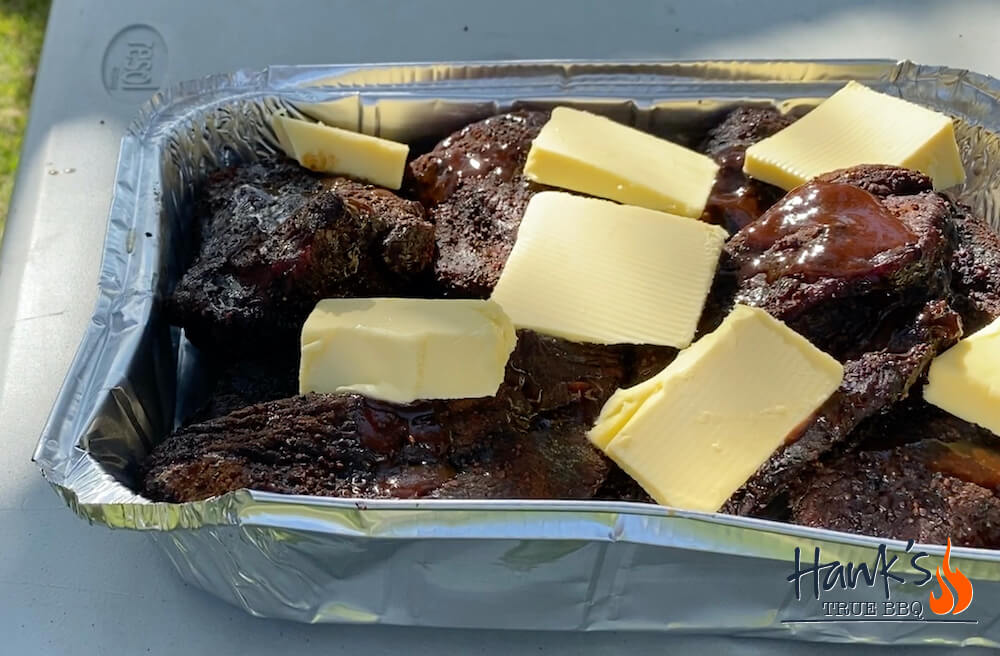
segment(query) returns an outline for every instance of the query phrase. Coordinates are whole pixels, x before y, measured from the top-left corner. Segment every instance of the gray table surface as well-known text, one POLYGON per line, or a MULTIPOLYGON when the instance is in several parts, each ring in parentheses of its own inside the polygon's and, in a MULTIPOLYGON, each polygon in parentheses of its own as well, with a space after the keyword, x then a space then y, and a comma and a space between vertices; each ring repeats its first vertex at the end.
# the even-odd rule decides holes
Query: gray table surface
POLYGON ((113 95, 102 84, 103 58, 111 40, 126 26, 149 24, 161 34, 167 49, 165 85, 215 72, 270 64, 521 58, 865 58, 904 58, 1000 74, 994 39, 1000 16, 1000 2, 746 1, 685 2, 500 0, 490 1, 270 0, 158 2, 55 0, 34 95, 31 117, 0 260, 0 553, 0 654, 271 654, 293 649, 297 654, 384 653, 660 653, 668 646, 678 651, 799 652, 790 642, 723 641, 694 637, 668 639, 659 635, 512 633, 373 627, 307 626, 254 619, 180 582, 165 561, 144 536, 92 527, 79 520, 50 492, 29 460, 41 428, 91 312, 119 139, 142 97, 113 95))

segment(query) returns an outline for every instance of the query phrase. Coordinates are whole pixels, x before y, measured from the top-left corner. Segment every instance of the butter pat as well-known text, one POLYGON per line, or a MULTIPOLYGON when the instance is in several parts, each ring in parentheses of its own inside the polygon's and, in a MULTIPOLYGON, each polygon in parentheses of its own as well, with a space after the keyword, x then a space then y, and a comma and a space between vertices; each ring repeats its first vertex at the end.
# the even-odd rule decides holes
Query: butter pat
POLYGON ((352 131, 357 131, 361 112, 359 97, 352 95, 335 100, 318 103, 296 103, 296 107, 305 114, 328 126, 340 128, 352 131))
POLYGON ((304 167, 317 172, 345 175, 391 189, 398 189, 401 185, 405 164, 409 149, 407 145, 316 123, 311 123, 276 113, 272 118, 272 124, 279 142, 289 156, 295 159, 304 167))
POLYGON ((290 157, 294 158, 294 151, 285 129, 284 125, 284 121, 279 121, 277 117, 288 118, 284 110, 279 110, 279 112, 273 115, 271 121, 272 128, 274 131, 279 145, 284 152, 290 157))
POLYGON ((594 114, 565 107, 557 107, 530 148, 524 171, 528 178, 544 184, 576 191, 621 202, 689 217, 701 217, 718 171, 718 165, 708 157, 678 145, 594 114))
POLYGON ((993 323, 963 340, 936 358, 929 369, 928 382, 924 389, 924 397, 927 401, 960 418, 981 426, 1000 436, 1000 317, 993 323))
POLYGON ((787 437, 819 408, 841 384, 844 375, 841 364, 762 310, 738 305, 717 330, 701 339, 656 376, 640 385, 616 392, 606 404, 588 438, 636 480, 660 504, 700 511, 716 511, 783 443, 787 437))
POLYGON ((692 341, 727 234, 722 228, 693 219, 560 192, 541 192, 532 197, 524 213, 517 239, 492 295, 517 326, 577 341, 597 343, 637 343, 685 347, 692 341))
POLYGON ((823 173, 862 164, 887 164, 918 170, 931 177, 936 191, 964 183, 965 177, 951 118, 907 101, 877 92, 855 82, 849 83, 805 116, 779 132, 749 147, 746 152, 744 171, 750 176, 789 190, 823 173))
POLYGON ((356 392, 372 398, 401 403, 422 399, 476 398, 494 395, 504 377, 506 363, 516 343, 514 328, 499 306, 489 301, 374 298, 370 299, 330 299, 321 301, 304 323, 301 340, 300 393, 356 392))

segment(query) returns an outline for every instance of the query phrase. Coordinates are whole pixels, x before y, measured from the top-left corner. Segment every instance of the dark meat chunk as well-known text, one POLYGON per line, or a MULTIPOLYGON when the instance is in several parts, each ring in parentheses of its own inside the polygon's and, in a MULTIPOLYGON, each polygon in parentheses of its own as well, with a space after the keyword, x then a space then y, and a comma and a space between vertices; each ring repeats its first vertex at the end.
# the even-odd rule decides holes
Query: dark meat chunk
POLYGON ((931 179, 919 171, 888 165, 860 165, 850 168, 837 170, 818 176, 817 181, 856 186, 879 198, 886 198, 892 196, 907 196, 932 191, 933 187, 931 179))
POLYGON ((201 255, 183 276, 167 305, 170 321, 185 328, 188 338, 197 346, 216 353, 253 354, 262 349, 294 350, 303 321, 320 298, 359 295, 405 295, 414 291, 413 280, 430 267, 433 250, 433 226, 424 220, 421 204, 403 200, 385 190, 343 179, 327 179, 305 203, 274 226, 240 215, 233 215, 230 229, 215 231, 212 238, 203 245, 201 255))
POLYGON ((324 186, 344 198, 348 205, 373 223, 378 238, 374 254, 378 257, 376 266, 383 267, 403 280, 411 280, 429 269, 433 256, 433 226, 429 225, 421 205, 401 198, 387 189, 338 177, 324 180, 324 186))
POLYGON ((287 493, 369 498, 422 496, 459 497, 590 498, 601 485, 607 472, 606 459, 585 440, 589 424, 574 410, 528 421, 500 399, 422 402, 402 406, 379 403, 354 394, 301 396, 257 405, 180 430, 155 450, 144 466, 143 493, 151 499, 178 502, 200 499, 245 487, 287 493))
MULTIPOLYGON (((292 493, 365 497, 438 495, 471 496, 481 489, 494 496, 585 498, 594 495, 607 473, 608 462, 587 442, 585 434, 605 401, 622 383, 626 374, 625 355, 620 349, 569 342, 520 330, 518 344, 508 364, 506 379, 494 398, 418 402, 402 405, 385 403, 350 394, 296 397, 254 405, 179 430, 156 448, 144 467, 145 494, 157 500, 183 501, 214 495, 244 487, 292 493)), ((238 390, 234 396, 216 397, 212 407, 251 399, 261 390, 257 379, 248 384, 228 384, 238 390)))
POLYGON ((529 401, 533 412, 542 412, 578 402, 582 402, 595 418, 606 400, 624 383, 627 373, 628 348, 624 346, 611 346, 574 342, 525 330, 519 330, 517 344, 507 364, 506 385, 517 390, 529 401))
POLYGON ((609 461, 587 441, 586 433, 591 425, 574 412, 537 417, 527 432, 514 432, 498 436, 481 460, 465 468, 428 495, 437 498, 464 498, 591 499, 604 482, 609 470, 609 461))
POLYGON ((535 192, 535 186, 526 179, 480 186, 470 185, 464 187, 449 200, 429 210, 436 226, 437 256, 434 267, 435 276, 443 294, 448 297, 487 298, 497 282, 515 241, 521 218, 530 198, 535 192))
POLYGON ((270 158, 212 172, 201 186, 194 202, 194 228, 196 248, 193 255, 201 254, 205 245, 210 244, 213 250, 232 250, 249 234, 258 231, 269 232, 306 203, 313 196, 321 190, 323 184, 320 176, 302 168, 294 160, 270 158))
MULTIPOLYGON (((736 234, 726 245, 726 270, 719 275, 735 279, 735 301, 763 308, 842 361, 866 351, 885 318, 901 308, 918 307, 930 299, 946 297, 950 275, 948 265, 951 256, 954 211, 948 198, 930 191, 907 195, 879 197, 847 182, 817 181, 802 186, 787 195, 760 218, 736 234)), ((884 186, 895 185, 895 169, 882 166, 884 186)))
POLYGON ((791 520, 798 524, 894 539, 943 544, 950 538, 959 546, 1000 548, 1000 502, 996 495, 1000 477, 1000 454, 994 447, 967 443, 946 444, 934 439, 888 450, 852 453, 818 468, 818 473, 792 493, 791 520))
POLYGON ((886 450, 923 440, 933 439, 944 443, 961 442, 971 442, 986 443, 996 439, 989 430, 965 421, 926 402, 918 392, 901 402, 896 404, 887 412, 876 416, 860 424, 851 439, 862 450, 886 450))
POLYGON ((603 484, 595 494, 595 498, 604 500, 636 502, 654 504, 656 503, 635 480, 613 462, 609 461, 609 472, 603 484))
POLYGON ((1000 316, 1000 235, 982 219, 972 214, 968 207, 955 204, 955 214, 956 246, 951 265, 954 304, 966 325, 967 333, 975 332, 1000 316))
POLYGON ((720 225, 733 234, 759 217, 785 193, 777 187, 748 177, 743 172, 745 152, 748 147, 772 135, 791 124, 794 119, 779 112, 776 108, 746 106, 737 108, 726 115, 722 122, 710 131, 698 149, 714 159, 721 167, 714 187, 709 197, 702 219, 707 222, 720 225))
POLYGON ((230 364, 223 366, 221 371, 214 376, 215 380, 208 399, 202 407, 190 418, 189 422, 199 422, 222 416, 246 406, 293 396, 298 393, 298 365, 296 357, 266 359, 240 359, 230 364))
POLYGON ((191 501, 225 493, 242 487, 286 493, 368 498, 403 498, 425 496, 456 498, 591 498, 604 481, 609 464, 586 440, 587 424, 573 412, 538 418, 529 427, 503 420, 501 407, 492 405, 493 416, 487 422, 480 419, 488 403, 482 402, 459 409, 443 402, 392 407, 354 395, 309 395, 253 406, 178 432, 147 461, 144 477, 144 494, 153 499, 176 502, 191 501), (454 457, 452 443, 478 442, 483 448, 473 456, 454 457))
POLYGON ((743 151, 762 140, 773 135, 792 124, 796 118, 781 113, 777 108, 765 106, 741 106, 729 112, 718 125, 711 129, 699 147, 700 151, 712 157, 716 157, 735 148, 743 151))
POLYGON ((435 276, 445 295, 464 297, 487 297, 493 288, 514 243, 523 213, 529 199, 540 188, 523 177, 523 167, 531 143, 549 117, 548 111, 519 111, 489 118, 466 127, 442 141, 435 149, 413 161, 409 168, 409 185, 416 196, 427 206, 430 218, 435 223, 437 252, 434 267, 435 276))
POLYGON ((181 429, 152 453, 145 466, 144 493, 152 499, 175 502, 193 501, 244 487, 295 494, 319 494, 343 496, 370 496, 374 494, 379 465, 386 457, 399 454, 412 436, 430 437, 423 442, 413 441, 432 453, 446 451, 444 434, 433 429, 422 432, 410 430, 405 416, 393 415, 390 421, 374 406, 358 395, 309 395, 249 406, 225 416, 181 429))
POLYGON ((155 449, 144 465, 144 493, 156 500, 185 501, 224 493, 243 487, 288 493, 359 497, 400 497, 427 493, 455 475, 458 467, 472 466, 490 454, 497 441, 528 433, 532 405, 515 389, 503 385, 495 398, 424 401, 401 405, 372 400, 356 394, 310 395, 287 398, 245 407, 221 417, 194 424, 177 431, 155 449))
POLYGON ((894 332, 883 349, 865 353, 858 358, 844 363, 845 377, 841 386, 803 428, 801 432, 763 464, 747 482, 726 502, 725 511, 735 514, 759 514, 794 482, 812 470, 823 456, 834 449, 848 449, 856 445, 853 434, 855 428, 865 420, 877 416, 905 397, 936 355, 956 342, 962 334, 960 318, 942 301, 935 301, 928 304, 912 323, 894 332))
POLYGON ((645 381, 659 373, 673 361, 679 352, 676 348, 664 346, 650 345, 622 345, 627 355, 628 374, 623 387, 629 387, 645 381))
POLYGON ((409 185, 419 200, 429 207, 445 202, 471 181, 473 186, 511 181, 522 177, 524 164, 532 142, 549 118, 549 112, 522 110, 494 116, 468 125, 440 142, 433 150, 414 160, 408 167, 409 185))

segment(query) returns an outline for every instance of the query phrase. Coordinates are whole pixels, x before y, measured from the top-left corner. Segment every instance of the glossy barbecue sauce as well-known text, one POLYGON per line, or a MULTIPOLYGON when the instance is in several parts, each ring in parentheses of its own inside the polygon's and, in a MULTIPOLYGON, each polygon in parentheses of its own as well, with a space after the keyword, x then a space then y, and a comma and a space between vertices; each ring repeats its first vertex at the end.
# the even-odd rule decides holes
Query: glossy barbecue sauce
POLYGON ((456 474, 450 463, 440 461, 450 445, 450 434, 438 422, 438 416, 433 405, 423 402, 408 404, 392 404, 366 398, 357 425, 357 432, 362 445, 380 457, 376 467, 372 488, 375 497, 410 498, 422 496, 439 487, 456 474))
POLYGON ((435 456, 446 452, 449 442, 448 433, 438 422, 433 406, 420 402, 409 404, 392 404, 372 399, 365 399, 357 427, 358 435, 363 447, 375 453, 392 458, 407 445, 418 446, 435 456))
POLYGON ((762 188, 754 186, 742 170, 745 156, 744 149, 730 149, 716 158, 720 166, 716 181, 710 194, 702 218, 705 222, 721 226, 731 233, 737 232, 760 217, 765 212, 774 196, 770 198, 762 198, 761 194, 762 188))
POLYGON ((770 281, 790 274, 808 280, 864 273, 872 269, 874 259, 878 254, 915 242, 914 234, 872 194, 852 185, 814 181, 796 188, 740 233, 744 243, 760 255, 747 261, 743 273, 747 277, 761 273, 766 273, 770 281))

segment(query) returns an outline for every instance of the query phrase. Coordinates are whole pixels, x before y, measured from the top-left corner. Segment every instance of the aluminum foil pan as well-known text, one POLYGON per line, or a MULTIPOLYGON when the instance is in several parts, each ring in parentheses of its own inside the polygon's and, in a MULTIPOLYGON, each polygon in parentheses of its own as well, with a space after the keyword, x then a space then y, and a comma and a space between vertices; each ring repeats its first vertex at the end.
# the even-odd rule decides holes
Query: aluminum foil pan
MULTIPOLYGON (((305 103, 336 101, 337 115, 358 131, 414 142, 431 142, 465 123, 514 106, 579 105, 683 142, 737 103, 772 103, 799 112, 852 79, 954 115, 969 180, 959 195, 1000 227, 1000 82, 968 71, 883 61, 696 62, 516 62, 473 64, 279 67, 205 78, 159 93, 146 105, 123 139, 94 315, 34 455, 45 477, 81 518, 116 528, 148 531, 186 580, 254 614, 302 621, 559 630, 645 630, 781 637, 812 640, 1000 645, 1000 552, 955 548, 951 560, 975 583, 975 603, 955 621, 796 621, 828 618, 824 602, 884 600, 880 586, 822 592, 822 599, 796 595, 790 577, 796 546, 807 562, 820 547, 823 562, 874 562, 881 540, 758 520, 621 502, 352 500, 241 491, 194 504, 151 503, 129 490, 136 466, 192 402, 199 368, 197 353, 161 319, 161 299, 179 275, 194 185, 214 168, 271 152, 277 144, 265 118, 280 107, 296 114, 305 103)), ((893 585, 891 603, 927 602, 931 586, 893 585)), ((914 575, 905 544, 889 541, 885 548, 901 557, 892 573, 914 575)), ((927 546, 925 563, 939 563, 943 549, 927 546)))

